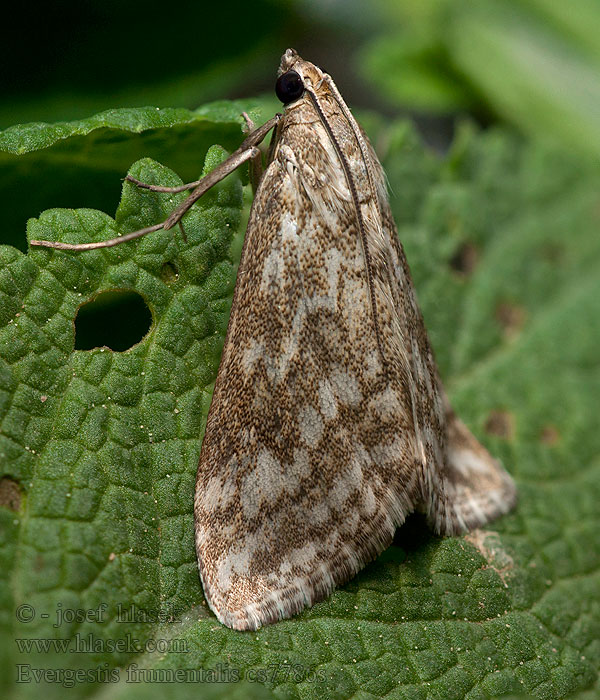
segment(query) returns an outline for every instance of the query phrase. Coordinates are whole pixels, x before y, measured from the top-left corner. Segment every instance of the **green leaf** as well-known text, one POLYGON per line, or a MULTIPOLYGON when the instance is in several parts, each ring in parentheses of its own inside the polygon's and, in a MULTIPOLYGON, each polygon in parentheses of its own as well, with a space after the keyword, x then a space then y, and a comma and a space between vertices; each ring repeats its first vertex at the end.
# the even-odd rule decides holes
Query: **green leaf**
MULTIPOLYGON (((518 125, 529 134, 546 134, 565 144, 596 157, 600 154, 600 130, 596 116, 600 111, 600 56, 589 54, 586 50, 524 12, 516 12, 511 3, 485 0, 474 13, 470 5, 457 14, 448 31, 447 45, 457 68, 467 76, 500 116, 518 125)), ((600 24, 600 10, 596 7, 596 19, 600 24)))
POLYGON ((448 60, 443 46, 438 42, 430 42, 430 37, 423 37, 400 30, 396 35, 382 37, 371 43, 362 53, 360 64, 361 71, 369 81, 373 81, 387 101, 417 109, 443 113, 469 108, 474 101, 469 92, 457 77, 452 69, 448 69, 448 60), (440 65, 446 65, 447 70, 440 70, 440 65))
MULTIPOLYGON (((428 154, 407 123, 394 123, 374 134, 389 177, 395 214, 442 373, 457 411, 516 477, 521 501, 514 513, 463 538, 435 538, 416 516, 399 529, 394 545, 348 584, 300 616, 248 634, 220 626, 204 603, 195 561, 192 509, 194 482, 203 429, 227 322, 243 204, 240 182, 234 175, 206 195, 185 219, 186 243, 179 232, 160 232, 116 248, 80 253, 33 249, 26 255, 8 246, 0 247, 0 464, 2 647, 2 688, 18 697, 60 697, 68 684, 76 698, 108 693, 125 698, 141 693, 201 697, 354 698, 480 699, 506 696, 542 698, 595 697, 600 659, 600 440, 596 425, 599 388, 597 300, 600 293, 599 170, 558 149, 499 131, 481 134, 465 126, 445 161, 428 154), (141 341, 123 353, 101 348, 74 351, 74 319, 80 306, 111 289, 139 293, 152 313, 152 325, 141 341)), ((156 195, 125 184, 115 219, 94 209, 51 209, 28 223, 28 237, 76 241, 100 240, 162 220, 182 196, 156 195)), ((145 158, 130 168, 139 179, 170 185, 181 181, 171 170, 145 158)), ((192 129, 174 119, 173 127, 155 133, 176 151, 189 149, 192 129)), ((214 116, 196 125, 226 146, 236 118, 220 123, 214 116)), ((92 164, 98 142, 93 132, 73 138, 92 164)), ((222 159, 223 149, 208 151, 205 171, 222 159)), ((79 164, 66 162, 66 182, 79 164)), ((187 163, 192 154, 172 154, 187 163)))
POLYGON ((175 169, 187 182, 198 178, 200 164, 209 146, 217 142, 229 150, 236 148, 240 141, 242 120, 241 111, 247 111, 254 120, 265 114, 270 117, 274 110, 273 100, 255 100, 234 102, 216 102, 194 110, 147 107, 143 108, 110 110, 86 119, 53 124, 37 123, 22 125, 0 132, 0 189, 11 207, 5 207, 2 240, 25 251, 23 229, 28 219, 51 207, 90 207, 113 212, 118 198, 121 181, 133 161, 146 156, 152 157, 175 169))
POLYGON ((371 40, 362 52, 361 69, 387 100, 403 106, 442 112, 465 110, 498 118, 535 137, 543 136, 593 157, 600 155, 600 51, 597 39, 600 26, 600 5, 593 0, 572 0, 568 3, 558 3, 554 0, 408 0, 401 4, 388 0, 379 0, 377 6, 384 16, 380 35, 371 40))

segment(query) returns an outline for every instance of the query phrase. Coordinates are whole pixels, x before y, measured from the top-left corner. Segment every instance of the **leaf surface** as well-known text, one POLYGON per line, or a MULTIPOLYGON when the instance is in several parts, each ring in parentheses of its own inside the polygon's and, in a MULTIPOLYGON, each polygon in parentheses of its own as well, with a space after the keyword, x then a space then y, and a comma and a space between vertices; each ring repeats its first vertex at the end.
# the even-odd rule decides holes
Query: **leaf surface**
MULTIPOLYGON (((17 698, 40 696, 34 669, 49 669, 58 676, 41 675, 46 698, 62 697, 71 677, 74 697, 131 697, 154 692, 179 697, 479 699, 503 697, 594 698, 600 660, 600 438, 596 427, 599 390, 597 300, 600 297, 600 172, 565 152, 495 130, 482 134, 466 126, 443 161, 428 153, 407 123, 393 123, 373 134, 394 192, 391 199, 440 368, 457 411, 517 479, 521 501, 514 513, 463 538, 436 538, 414 516, 399 530, 394 544, 351 582, 298 617, 252 633, 239 633, 221 626, 205 606, 195 564, 192 505, 200 443, 227 322, 244 213, 240 179, 232 176, 208 193, 185 220, 186 243, 177 230, 87 254, 33 249, 27 255, 9 246, 0 247, 0 485, 3 686, 17 698), (109 289, 139 293, 153 315, 149 332, 128 351, 74 350, 74 321, 79 307, 109 289), (128 681, 128 673, 156 673, 152 687, 128 681)), ((94 209, 52 209, 29 221, 28 238, 99 240, 162 220, 181 197, 138 191, 126 182, 115 218, 94 209)), ((61 174, 62 143, 76 143, 70 155, 130 152, 131 114, 114 115, 113 127, 68 126, 67 139, 57 139, 59 128, 32 142, 32 127, 9 137, 13 151, 47 154, 61 174)), ((183 171, 192 157, 192 128, 178 112, 159 132, 142 132, 164 152, 169 146, 183 171)), ((240 105, 219 106, 232 117, 221 121, 211 106, 209 117, 197 120, 202 138, 230 147, 240 105)), ((133 165, 131 173, 143 180, 170 185, 181 180, 165 167, 145 158, 133 165)), ((79 168, 77 158, 65 161, 64 185, 79 168)), ((215 147, 208 152, 205 171, 224 157, 215 147)), ((7 167, 19 168, 17 156, 6 156, 7 167)))

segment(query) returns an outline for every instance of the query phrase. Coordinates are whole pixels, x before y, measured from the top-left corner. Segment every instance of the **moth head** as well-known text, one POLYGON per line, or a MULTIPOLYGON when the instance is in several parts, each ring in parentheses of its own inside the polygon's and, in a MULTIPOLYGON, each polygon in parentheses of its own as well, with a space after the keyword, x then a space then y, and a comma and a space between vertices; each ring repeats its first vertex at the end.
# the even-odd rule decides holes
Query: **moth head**
POLYGON ((294 49, 289 49, 283 54, 278 73, 278 77, 275 88, 277 96, 284 105, 291 104, 302 97, 306 89, 314 90, 320 86, 323 80, 325 74, 318 67, 311 63, 302 59, 294 49))

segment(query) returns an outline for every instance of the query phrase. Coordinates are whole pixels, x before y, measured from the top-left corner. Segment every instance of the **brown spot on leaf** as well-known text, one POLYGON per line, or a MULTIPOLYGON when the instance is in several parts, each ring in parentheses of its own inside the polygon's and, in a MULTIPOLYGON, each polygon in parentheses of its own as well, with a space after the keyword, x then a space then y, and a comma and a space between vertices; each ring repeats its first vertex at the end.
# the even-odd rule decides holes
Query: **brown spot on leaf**
POLYGON ((514 421, 512 415, 505 411, 492 411, 489 416, 485 424, 485 429, 487 433, 493 435, 507 439, 511 439, 514 434, 514 421))
POLYGON ((565 250, 564 246, 556 242, 548 242, 540 248, 540 257, 544 260, 553 264, 560 263, 564 257, 565 250))
POLYGON ((20 509, 21 501, 21 490, 19 484, 15 481, 6 477, 1 479, 0 480, 0 506, 6 507, 15 512, 20 509))
POLYGON ((471 243, 466 241, 458 250, 455 255, 451 258, 450 263, 451 268, 462 276, 467 276, 471 274, 478 263, 479 257, 479 250, 471 243))
POLYGON ((557 429, 553 425, 548 425, 543 428, 540 434, 540 438, 541 442, 547 445, 552 446, 556 445, 560 439, 560 435, 557 429))
POLYGON ((526 312, 522 307, 506 302, 501 302, 496 309, 495 317, 502 327, 505 336, 509 339, 515 337, 524 325, 526 317, 526 312))
POLYGON ((499 576, 505 588, 508 587, 507 579, 514 566, 513 558, 505 550, 500 537, 497 532, 483 529, 476 529, 464 535, 464 538, 476 547, 488 563, 488 567, 494 570, 499 576))

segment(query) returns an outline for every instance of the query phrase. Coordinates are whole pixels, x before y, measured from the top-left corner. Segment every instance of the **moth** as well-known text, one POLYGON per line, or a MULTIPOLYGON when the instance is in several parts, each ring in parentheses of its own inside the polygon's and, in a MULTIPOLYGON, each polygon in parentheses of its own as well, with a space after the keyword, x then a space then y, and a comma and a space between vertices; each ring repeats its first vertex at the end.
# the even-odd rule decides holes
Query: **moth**
MULTIPOLYGON (((454 535, 479 526, 512 509, 517 494, 511 477, 454 414, 442 386, 388 200, 385 177, 374 150, 329 75, 288 48, 282 57, 275 91, 286 109, 250 133, 238 150, 202 180, 175 189, 196 189, 163 223, 108 241, 78 245, 36 241, 31 244, 79 250, 114 245, 161 228, 173 228, 204 191, 245 161, 259 162, 258 143, 274 130, 267 165, 256 190, 241 257, 229 323, 200 455, 194 502, 196 548, 201 579, 208 604, 222 623, 237 630, 253 630, 293 615, 327 596, 385 550, 408 514, 420 510, 437 535, 454 535)), ((173 190, 144 184, 129 178, 141 186, 160 191, 173 190)))

